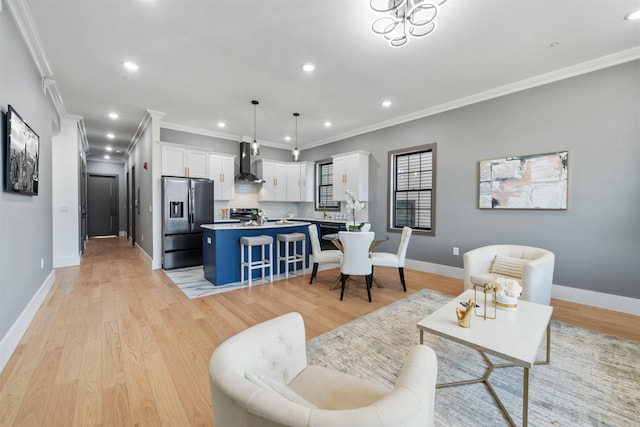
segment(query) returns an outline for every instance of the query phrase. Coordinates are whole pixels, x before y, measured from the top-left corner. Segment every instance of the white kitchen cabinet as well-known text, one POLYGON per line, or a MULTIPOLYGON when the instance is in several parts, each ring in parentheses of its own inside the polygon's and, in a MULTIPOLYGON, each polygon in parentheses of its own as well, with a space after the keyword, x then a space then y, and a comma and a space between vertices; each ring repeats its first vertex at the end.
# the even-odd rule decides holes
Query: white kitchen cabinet
POLYGON ((314 176, 314 164, 310 162, 302 162, 298 163, 286 163, 287 177, 287 196, 286 201, 303 202, 313 202, 314 190, 313 182, 314 176))
POLYGON ((201 151, 197 150, 187 149, 187 176, 194 178, 202 178, 209 179, 209 170, 208 172, 209 164, 209 153, 205 151, 201 151))
POLYGON ((345 197, 345 190, 349 190, 353 192, 357 200, 362 201, 368 201, 368 189, 369 153, 362 151, 356 151, 332 156, 333 162, 333 199, 337 201, 342 201, 345 197))
POLYGON ((235 156, 213 153, 209 153, 209 178, 215 182, 214 187, 214 200, 229 200, 233 199, 235 192, 234 192, 235 162, 235 156))
POLYGON ((265 181, 262 186, 258 194, 258 201, 287 201, 287 187, 286 189, 287 176, 286 163, 274 161, 263 160, 259 160, 256 162, 257 166, 257 174, 265 181))
POLYGON ((175 176, 201 178, 209 178, 208 168, 209 166, 208 153, 205 151, 191 149, 185 146, 174 145, 164 143, 161 149, 161 174, 168 176, 175 176))
POLYGON ((161 174, 168 176, 186 176, 186 165, 187 161, 186 154, 187 150, 183 147, 178 147, 171 145, 162 145, 161 152, 161 174))

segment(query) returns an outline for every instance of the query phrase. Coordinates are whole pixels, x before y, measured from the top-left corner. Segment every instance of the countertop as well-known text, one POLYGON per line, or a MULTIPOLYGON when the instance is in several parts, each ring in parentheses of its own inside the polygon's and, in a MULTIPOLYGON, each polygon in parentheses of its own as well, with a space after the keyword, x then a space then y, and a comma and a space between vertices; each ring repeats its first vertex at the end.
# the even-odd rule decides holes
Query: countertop
POLYGON ((212 224, 203 224, 202 228, 216 231, 225 230, 261 229, 268 229, 279 228, 296 227, 310 225, 310 222, 295 220, 290 220, 271 221, 267 222, 263 225, 247 225, 243 222, 231 223, 224 223, 220 224, 216 223, 212 224))

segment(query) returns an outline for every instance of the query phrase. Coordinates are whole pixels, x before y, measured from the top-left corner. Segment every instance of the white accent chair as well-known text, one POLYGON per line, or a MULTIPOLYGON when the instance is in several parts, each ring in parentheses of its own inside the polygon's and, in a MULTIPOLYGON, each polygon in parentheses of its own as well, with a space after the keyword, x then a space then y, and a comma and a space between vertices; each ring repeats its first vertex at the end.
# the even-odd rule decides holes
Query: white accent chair
POLYGON ((322 250, 318 236, 317 226, 314 223, 308 226, 308 232, 311 244, 312 253, 313 267, 309 283, 312 284, 314 279, 316 276, 319 264, 341 264, 343 257, 342 251, 337 249, 333 250, 322 250))
POLYGON ((340 231, 338 234, 343 250, 343 260, 341 264, 341 293, 340 298, 341 302, 343 299, 347 278, 351 275, 364 275, 366 280, 367 293, 369 302, 371 302, 371 291, 373 267, 369 255, 369 249, 375 236, 375 232, 352 232, 340 231))
POLYGON ((299 313, 288 313, 246 329, 224 342, 213 352, 209 367, 213 413, 216 427, 271 427, 280 426, 303 427, 332 427, 339 426, 362 427, 417 427, 434 426, 434 413, 435 382, 437 375, 437 359, 432 349, 423 345, 416 345, 410 348, 394 388, 390 389, 353 376, 319 366, 307 365, 304 321, 299 313))
POLYGON ((401 241, 397 253, 372 252, 370 256, 372 264, 374 267, 378 266, 398 268, 400 278, 403 289, 406 293, 406 286, 404 274, 404 269, 407 249, 412 233, 412 229, 407 226, 403 227, 401 241))
POLYGON ((555 257, 553 253, 547 250, 535 247, 506 244, 501 244, 477 248, 465 253, 463 257, 464 271, 464 289, 473 289, 473 284, 482 285, 491 281, 496 277, 505 277, 517 280, 523 289, 520 298, 526 301, 550 305, 555 257))

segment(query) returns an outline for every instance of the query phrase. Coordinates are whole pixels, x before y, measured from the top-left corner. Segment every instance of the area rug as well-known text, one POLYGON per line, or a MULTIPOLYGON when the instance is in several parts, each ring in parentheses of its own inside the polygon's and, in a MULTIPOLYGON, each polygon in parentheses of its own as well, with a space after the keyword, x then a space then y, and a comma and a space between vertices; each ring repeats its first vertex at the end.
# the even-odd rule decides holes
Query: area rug
MULTIPOLYGON (((612 337, 557 321, 551 321, 551 365, 536 365, 530 371, 529 394, 529 426, 639 426, 640 420, 640 343, 612 337)), ((452 299, 436 292, 423 290, 317 337, 307 343, 309 363, 339 370, 392 388, 399 373, 405 356, 411 346, 420 342, 416 323, 452 299)), ((436 426, 500 426, 509 424, 483 383, 463 386, 443 388, 436 391, 435 412, 436 426)), ((425 344, 434 349, 438 358, 438 384, 481 377, 487 364, 479 353, 462 345, 425 333, 425 344)), ((522 367, 496 369, 491 376, 490 381, 516 423, 522 424, 522 367)), ((545 343, 542 342, 538 360, 545 359, 545 343)), ((501 359, 491 358, 496 363, 501 359)))
MULTIPOLYGON (((169 270, 164 270, 165 273, 174 283, 188 298, 193 299, 244 288, 249 286, 247 282, 239 282, 216 286, 204 278, 204 271, 202 266, 191 267, 169 270)), ((270 283, 268 275, 266 279, 256 279, 252 280, 252 286, 262 285, 263 284, 270 283)), ((274 274, 273 281, 285 279, 285 274, 278 275, 274 274)), ((294 273, 290 271, 289 276, 293 277, 298 274, 302 274, 302 269, 294 273)))

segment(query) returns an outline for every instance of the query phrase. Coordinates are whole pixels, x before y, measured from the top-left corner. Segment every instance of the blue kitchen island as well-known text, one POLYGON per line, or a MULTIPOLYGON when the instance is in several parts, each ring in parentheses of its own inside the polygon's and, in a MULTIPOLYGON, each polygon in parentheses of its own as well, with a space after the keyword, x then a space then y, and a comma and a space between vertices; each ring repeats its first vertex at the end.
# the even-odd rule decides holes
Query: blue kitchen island
MULTIPOLYGON (((247 236, 270 235, 274 240, 273 250, 274 264, 275 267, 277 256, 276 252, 277 248, 276 235, 283 233, 291 233, 296 232, 305 234, 307 240, 306 245, 307 261, 311 249, 308 234, 309 222, 295 221, 270 221, 262 225, 248 225, 244 223, 203 224, 203 263, 205 279, 217 286, 239 282, 241 277, 240 268, 240 237, 247 236)), ((260 247, 254 247, 252 254, 253 259, 260 259, 260 247)), ((253 270, 253 278, 259 277, 261 273, 257 270, 253 270)), ((276 274, 277 268, 272 274, 276 274)))

